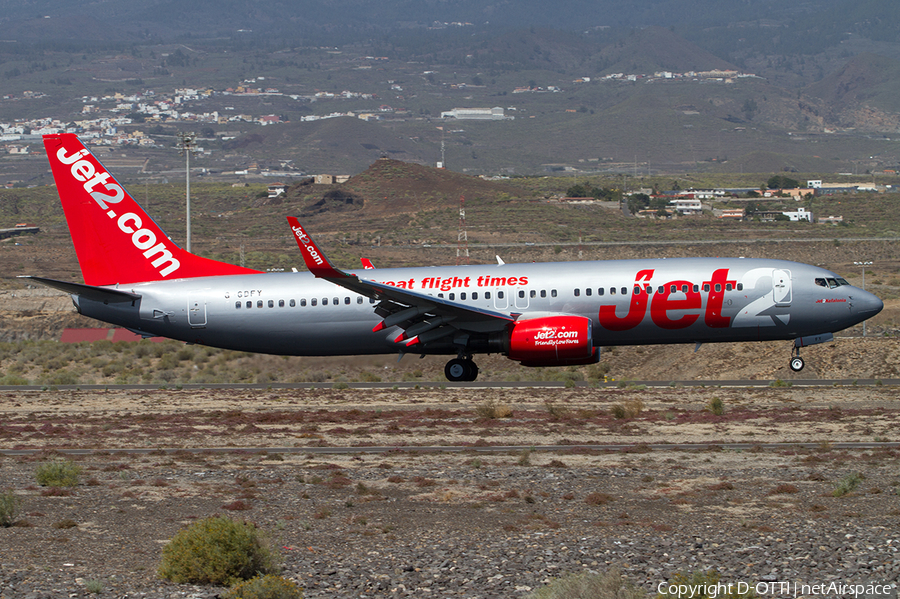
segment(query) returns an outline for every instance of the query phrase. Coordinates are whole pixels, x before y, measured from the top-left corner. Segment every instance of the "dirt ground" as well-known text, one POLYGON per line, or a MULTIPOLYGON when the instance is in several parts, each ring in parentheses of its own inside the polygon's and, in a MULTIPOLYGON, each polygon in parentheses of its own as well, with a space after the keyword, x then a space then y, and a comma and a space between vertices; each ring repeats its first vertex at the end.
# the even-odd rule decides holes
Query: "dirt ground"
POLYGON ((282 574, 302 585, 306 597, 521 597, 566 572, 616 568, 649 591, 676 573, 715 567, 726 581, 790 580, 812 584, 823 580, 896 581, 900 568, 897 533, 899 484, 898 391, 890 386, 840 386, 823 388, 495 389, 432 388, 395 390, 63 391, 3 392, 0 409, 0 449, 41 449, 38 454, 0 457, 0 490, 13 492, 23 502, 14 526, 0 530, 0 597, 213 597, 223 589, 209 585, 174 585, 156 575, 163 545, 179 528, 215 513, 253 522, 269 536, 285 564, 282 574), (67 457, 83 469, 78 486, 55 490, 36 484, 35 469, 43 462, 60 459, 59 448, 90 448, 88 455, 67 457), (647 443, 755 443, 751 450, 658 451, 647 443), (388 452, 318 456, 302 448, 369 446, 393 446, 388 452), (625 443, 625 450, 540 451, 541 444, 625 443), (466 445, 463 453, 422 453, 415 448, 426 445, 466 445), (876 442, 874 450, 836 450, 835 442, 876 442), (814 442, 811 448, 766 448, 772 442, 814 442), (521 445, 527 449, 492 453, 482 450, 497 445, 521 445), (133 454, 111 452, 116 448, 146 448, 150 453, 133 454), (186 452, 187 448, 233 448, 225 452, 186 452), (245 450, 283 446, 297 453, 245 450), (850 479, 857 481, 848 494, 835 494, 850 479), (715 399, 725 407, 722 416, 709 411, 715 399))

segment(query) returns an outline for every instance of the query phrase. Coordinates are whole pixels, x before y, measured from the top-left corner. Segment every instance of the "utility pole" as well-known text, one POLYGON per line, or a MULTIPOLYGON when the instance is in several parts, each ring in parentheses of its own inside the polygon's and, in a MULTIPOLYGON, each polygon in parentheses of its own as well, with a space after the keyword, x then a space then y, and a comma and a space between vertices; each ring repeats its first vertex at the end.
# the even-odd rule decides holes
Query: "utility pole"
POLYGON ((465 210, 465 202, 464 197, 462 194, 459 199, 459 216, 458 239, 457 255, 456 264, 469 264, 469 256, 465 210))
POLYGON ((178 136, 180 153, 186 157, 186 251, 191 252, 191 218, 190 195, 190 157, 191 153, 196 152, 196 133, 179 132, 178 136))

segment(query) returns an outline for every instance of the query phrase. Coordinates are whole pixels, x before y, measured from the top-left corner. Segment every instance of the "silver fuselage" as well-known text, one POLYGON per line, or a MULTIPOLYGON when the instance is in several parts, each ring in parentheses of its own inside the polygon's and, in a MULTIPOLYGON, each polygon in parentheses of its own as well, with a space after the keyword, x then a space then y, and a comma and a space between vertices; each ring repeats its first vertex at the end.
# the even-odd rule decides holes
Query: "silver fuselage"
MULTIPOLYGON (((789 261, 731 258, 680 258, 668 259, 401 268, 354 271, 355 275, 474 307, 515 315, 520 319, 546 313, 582 315, 591 319, 594 346, 791 339, 839 331, 865 320, 880 311, 884 304, 875 296, 846 283, 826 269, 789 261)), ((273 354, 314 356, 395 353, 404 347, 393 342, 399 330, 395 326, 373 333, 372 328, 381 321, 371 300, 304 272, 255 274, 205 277, 123 285, 115 288, 141 295, 135 302, 106 303, 74 296, 79 311, 87 316, 147 334, 229 349, 273 354)), ((457 353, 452 347, 428 346, 412 350, 418 353, 457 353)))

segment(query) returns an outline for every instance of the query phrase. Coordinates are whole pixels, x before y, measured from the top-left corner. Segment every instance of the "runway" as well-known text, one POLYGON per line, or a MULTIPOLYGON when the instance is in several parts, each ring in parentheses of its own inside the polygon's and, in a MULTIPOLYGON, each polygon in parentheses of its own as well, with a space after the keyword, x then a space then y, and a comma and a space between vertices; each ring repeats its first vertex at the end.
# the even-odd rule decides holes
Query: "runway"
MULTIPOLYGON (((334 389, 346 389, 388 390, 434 388, 473 389, 491 389, 566 388, 567 383, 561 381, 478 382, 418 381, 414 382, 349 382, 327 383, 252 383, 194 384, 190 383, 173 385, 117 384, 37 385, 0 385, 0 391, 45 391, 50 389, 63 390, 98 390, 143 391, 166 389, 189 390, 225 390, 334 389)), ((568 383, 576 388, 587 388, 610 389, 639 386, 650 388, 679 387, 710 388, 760 388, 786 386, 795 387, 885 386, 900 386, 900 379, 799 379, 723 380, 712 379, 708 380, 614 380, 603 382, 577 381, 568 383)))

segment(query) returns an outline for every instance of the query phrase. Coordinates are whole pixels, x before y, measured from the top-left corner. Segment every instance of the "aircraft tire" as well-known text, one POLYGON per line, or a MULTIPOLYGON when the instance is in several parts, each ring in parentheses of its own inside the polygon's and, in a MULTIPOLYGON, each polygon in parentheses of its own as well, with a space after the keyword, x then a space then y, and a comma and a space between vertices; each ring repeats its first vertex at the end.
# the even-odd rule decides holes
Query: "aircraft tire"
POLYGON ((477 377, 479 370, 476 364, 471 360, 461 359, 460 358, 449 360, 445 367, 445 375, 448 380, 452 382, 469 382, 474 381, 477 377))
POLYGON ((799 372, 803 369, 805 364, 803 358, 796 356, 791 358, 790 362, 790 366, 791 370, 795 372, 799 372))
POLYGON ((470 369, 466 360, 456 358, 448 361, 445 367, 445 375, 448 380, 452 382, 458 382, 467 381, 470 369))

